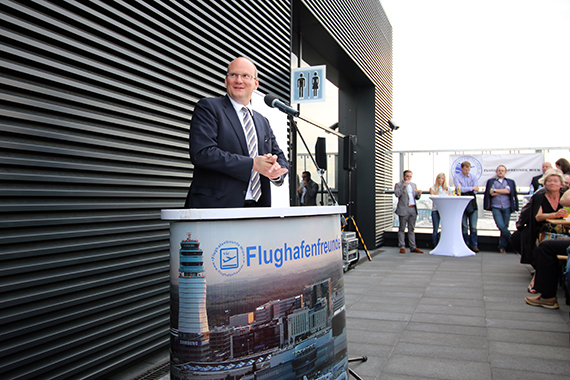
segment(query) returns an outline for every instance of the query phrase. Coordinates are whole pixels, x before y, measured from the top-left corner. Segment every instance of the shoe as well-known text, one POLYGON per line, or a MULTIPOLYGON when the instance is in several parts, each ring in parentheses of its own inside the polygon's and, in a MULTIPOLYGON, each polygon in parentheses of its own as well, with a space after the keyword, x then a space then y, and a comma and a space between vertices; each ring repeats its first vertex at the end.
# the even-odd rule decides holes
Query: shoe
POLYGON ((416 247, 416 248, 410 250, 410 252, 419 253, 419 254, 423 254, 424 252, 420 250, 416 247))
POLYGON ((480 251, 479 250, 478 247, 475 246, 471 248, 472 251, 476 253, 480 251))
POLYGON ((501 254, 506 254, 507 253, 505 249, 501 249, 499 250, 501 254))
POLYGON ((399 253, 402 254, 406 253, 406 252, 404 248, 400 248, 400 249, 399 253))
POLYGON ((540 296, 532 297, 530 296, 525 298, 526 303, 533 306, 539 306, 550 309, 558 309, 559 305, 556 298, 549 299, 545 299, 540 296))

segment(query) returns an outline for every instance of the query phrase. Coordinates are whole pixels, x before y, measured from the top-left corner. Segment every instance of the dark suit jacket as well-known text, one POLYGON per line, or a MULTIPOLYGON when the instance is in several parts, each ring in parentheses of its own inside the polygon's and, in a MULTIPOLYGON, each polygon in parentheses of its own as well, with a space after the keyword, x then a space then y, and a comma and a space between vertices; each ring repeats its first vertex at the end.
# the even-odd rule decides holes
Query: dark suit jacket
MULTIPOLYGON (((511 212, 518 211, 519 209, 518 195, 516 189, 516 184, 514 180, 507 178, 505 178, 510 189, 510 193, 509 197, 510 201, 511 212)), ((493 177, 487 181, 484 196, 484 209, 489 211, 492 210, 491 204, 492 202, 492 197, 490 192, 493 184, 497 177, 493 177)))
POLYGON ((536 227, 536 215, 545 197, 546 189, 542 189, 533 195, 521 210, 516 225, 517 231, 512 235, 511 240, 514 249, 521 254, 520 262, 524 264, 530 264, 535 267, 536 250, 537 246, 536 241, 538 234, 536 227))
MULTIPOLYGON (((253 164, 253 159, 249 157, 246 140, 241 123, 228 96, 216 98, 204 98, 197 103, 192 118, 190 130, 190 158, 194 166, 194 174, 185 205, 186 208, 230 208, 243 207, 253 164)), ((260 155, 270 153, 278 156, 278 161, 281 167, 289 168, 289 164, 277 143, 267 119, 260 114, 254 111, 253 119, 258 139, 258 151, 260 155)), ((271 206, 270 180, 264 176, 260 176, 262 194, 259 200, 260 206, 271 206)))
MULTIPOLYGON (((316 203, 316 198, 318 191, 318 185, 315 181, 311 180, 309 180, 306 186, 306 192, 305 196, 304 203, 301 203, 302 206, 314 206, 318 203, 316 203)), ((298 194, 298 195, 300 199, 302 198, 302 194, 298 194)))
POLYGON ((539 181, 539 179, 543 177, 543 174, 539 174, 541 175, 534 176, 532 179, 531 183, 532 187, 533 185, 534 191, 538 190, 540 185, 538 181, 539 181))

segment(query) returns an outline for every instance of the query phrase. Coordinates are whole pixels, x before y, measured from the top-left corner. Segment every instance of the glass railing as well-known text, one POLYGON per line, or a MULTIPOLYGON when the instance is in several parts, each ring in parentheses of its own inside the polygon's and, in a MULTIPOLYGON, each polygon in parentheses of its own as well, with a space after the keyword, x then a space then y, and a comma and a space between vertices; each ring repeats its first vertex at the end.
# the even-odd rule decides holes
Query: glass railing
MULTIPOLYGON (((432 230, 432 222, 431 217, 432 203, 429 197, 429 186, 433 185, 436 175, 442 171, 447 175, 449 185, 450 170, 454 157, 467 156, 483 156, 488 155, 497 160, 505 159, 509 155, 541 155, 541 162, 547 161, 553 164, 560 158, 568 158, 570 154, 570 147, 566 146, 545 148, 533 147, 509 148, 493 150, 482 149, 460 150, 448 150, 432 151, 428 150, 408 151, 389 151, 385 153, 392 156, 393 168, 392 174, 394 184, 401 178, 404 169, 413 171, 413 181, 423 192, 422 196, 418 203, 418 220, 415 227, 432 230)), ((483 201, 484 181, 479 183, 480 191, 477 196, 478 210, 478 230, 481 235, 498 236, 499 232, 496 226, 491 211, 483 210, 483 201)), ((524 181, 516 180, 519 204, 519 211, 526 203, 525 194, 528 198, 529 186, 532 176, 530 172, 524 181)), ((515 224, 519 216, 519 212, 512 212, 509 227, 510 231, 515 231, 515 224)), ((395 211, 397 200, 393 195, 393 187, 382 193, 392 194, 395 211)), ((394 213, 394 229, 398 228, 398 218, 394 213)), ((526 169, 523 164, 517 169, 517 173, 524 172, 519 169, 526 169)), ((506 177, 510 177, 509 170, 506 177)), ((501 164, 505 162, 497 162, 501 164)))
MULTIPOLYGON (((499 232, 493 219, 492 212, 483 209, 483 193, 477 194, 478 218, 477 228, 480 235, 498 236, 499 232)), ((418 217, 416 224, 416 229, 422 229, 423 228, 431 230, 433 228, 431 215, 433 202, 430 198, 429 192, 423 192, 419 200, 417 201, 418 217)), ((516 229, 515 224, 519 216, 520 210, 528 201, 528 194, 518 194, 519 211, 512 212, 508 229, 512 231, 516 229)), ((394 217, 393 230, 397 230, 399 226, 399 219, 395 212, 398 198, 394 197, 393 205, 394 217)), ((393 196, 393 191, 386 191, 386 193, 391 193, 393 196)))
MULTIPOLYGON (((527 148, 500 150, 423 151, 404 152, 400 151, 389 151, 384 153, 392 156, 392 178, 387 181, 394 183, 398 181, 404 169, 411 169, 414 173, 412 181, 424 192, 418 202, 418 218, 415 228, 432 230, 432 222, 431 217, 432 205, 427 188, 432 185, 435 177, 440 172, 447 172, 450 164, 450 156, 468 154, 515 154, 538 153, 543 154, 544 160, 554 163, 559 157, 569 157, 570 147, 552 147, 550 148, 527 148)), ((498 236, 499 232, 496 226, 491 212, 483 209, 483 188, 480 184, 481 192, 477 195, 478 209, 478 228, 480 235, 498 236)), ((339 169, 338 153, 327 153, 327 162, 328 170, 324 172, 324 177, 333 194, 337 197, 339 184, 338 171, 342 169, 342 164, 339 169)), ((297 155, 298 163, 298 177, 300 178, 302 171, 307 170, 311 172, 313 180, 319 184, 319 194, 324 192, 312 161, 306 153, 297 155)), ((519 210, 526 204, 529 190, 528 183, 517 183, 519 210)), ((376 192, 392 197, 393 203, 392 215, 393 219, 393 230, 397 230, 399 221, 395 211, 397 200, 393 195, 393 187, 376 192)), ((511 214, 509 229, 514 232, 519 215, 518 211, 511 214)), ((324 197, 328 199, 325 191, 324 197)), ((320 194, 317 199, 322 199, 320 194)))
MULTIPOLYGON (((338 153, 327 153, 327 169, 324 173, 323 177, 329 187, 333 192, 337 192, 338 174, 338 153)), ((298 163, 297 161, 297 175, 300 179, 303 171, 307 171, 311 172, 311 176, 314 181, 320 184, 320 180, 318 175, 316 171, 316 168, 308 154, 304 153, 297 154, 298 163)), ((319 192, 323 191, 319 185, 319 192)))

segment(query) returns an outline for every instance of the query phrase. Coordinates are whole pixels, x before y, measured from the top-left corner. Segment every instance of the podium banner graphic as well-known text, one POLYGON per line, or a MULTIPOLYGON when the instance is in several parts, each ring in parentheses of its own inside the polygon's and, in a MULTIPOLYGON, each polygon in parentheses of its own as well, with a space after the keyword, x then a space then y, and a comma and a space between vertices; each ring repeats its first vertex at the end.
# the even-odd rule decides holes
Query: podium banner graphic
POLYGON ((177 379, 259 379, 346 379, 348 369, 342 258, 342 242, 338 215, 323 215, 288 218, 264 218, 235 220, 171 221, 170 279, 171 283, 171 379, 177 379))

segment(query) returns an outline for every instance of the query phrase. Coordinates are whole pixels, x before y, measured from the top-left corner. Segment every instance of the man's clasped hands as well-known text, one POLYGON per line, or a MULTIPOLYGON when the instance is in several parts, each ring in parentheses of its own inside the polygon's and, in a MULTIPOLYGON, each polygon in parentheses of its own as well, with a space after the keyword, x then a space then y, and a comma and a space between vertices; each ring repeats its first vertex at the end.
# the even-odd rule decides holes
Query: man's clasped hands
POLYGON ((263 155, 259 155, 254 158, 253 170, 271 179, 277 179, 288 172, 288 168, 282 168, 277 161, 277 156, 268 153, 263 155))

